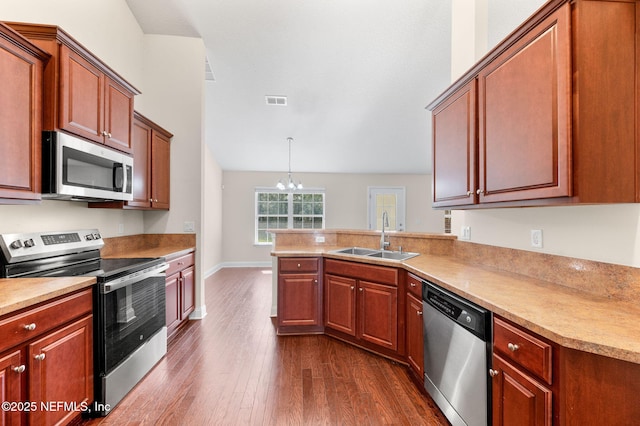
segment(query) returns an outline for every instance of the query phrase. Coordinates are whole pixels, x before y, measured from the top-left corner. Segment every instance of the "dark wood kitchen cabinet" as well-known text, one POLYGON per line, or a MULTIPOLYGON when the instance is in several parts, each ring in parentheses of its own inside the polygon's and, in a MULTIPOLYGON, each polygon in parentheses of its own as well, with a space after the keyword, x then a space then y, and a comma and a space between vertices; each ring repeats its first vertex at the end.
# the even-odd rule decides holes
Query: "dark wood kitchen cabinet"
POLYGON ((49 53, 51 57, 44 69, 43 126, 44 130, 64 130, 97 143, 104 144, 112 148, 131 153, 131 144, 134 98, 140 92, 58 26, 12 22, 7 24, 45 51, 49 53))
POLYGON ((640 18, 640 3, 630 2, 552 0, 548 2, 428 106, 433 112, 433 206, 462 208, 590 203, 624 203, 640 201, 640 170, 635 154, 640 139, 636 130, 636 106, 640 100, 639 71, 636 65, 640 57, 640 49, 636 42, 636 20, 640 18))
POLYGON ((169 210, 170 206, 170 146, 172 134, 136 111, 134 115, 132 145, 132 152, 134 160, 134 172, 132 189, 133 195, 133 201, 92 202, 87 205, 92 208, 113 208, 155 210, 169 210))
POLYGON ((0 158, 0 203, 19 203, 40 200, 41 182, 41 173, 42 87, 43 64, 48 60, 48 55, 15 32, 0 23, 0 69, 2 69, 2 88, 0 92, 0 158))
POLYGON ((277 331, 279 335, 290 334, 300 334, 319 333, 323 332, 322 303, 321 257, 302 258, 279 258, 278 263, 277 317, 277 331))
POLYGON ((349 341, 363 347, 393 358, 397 358, 404 354, 404 323, 399 327, 399 316, 404 315, 399 309, 398 296, 399 272, 396 268, 330 259, 326 259, 324 272, 325 298, 324 308, 325 312, 325 333, 349 341))
POLYGON ((67 424, 80 418, 82 407, 93 402, 94 377, 93 372, 93 323, 92 308, 93 304, 92 289, 86 289, 5 316, 0 319, 0 392, 3 402, 14 403, 16 410, 0 410, 0 424, 14 425, 25 424, 67 424), (48 404, 67 403, 66 407, 52 406, 47 410, 48 404), (26 409, 18 404, 34 404, 26 409))
POLYGON ((188 321, 190 313, 194 311, 195 307, 195 257, 194 252, 176 257, 168 257, 167 260, 169 267, 166 272, 166 319, 167 333, 168 337, 174 335, 177 330, 188 321))
POLYGON ((494 317, 494 334, 492 368, 489 373, 492 378, 492 413, 494 426, 521 424, 540 426, 553 424, 553 391, 551 387, 553 380, 553 349, 551 344, 535 336, 528 331, 504 321, 498 317, 494 317))
POLYGON ((424 347, 423 324, 422 287, 422 281, 411 273, 407 273, 406 282, 406 319, 405 323, 406 331, 406 357, 409 368, 416 381, 422 383, 424 379, 424 347))

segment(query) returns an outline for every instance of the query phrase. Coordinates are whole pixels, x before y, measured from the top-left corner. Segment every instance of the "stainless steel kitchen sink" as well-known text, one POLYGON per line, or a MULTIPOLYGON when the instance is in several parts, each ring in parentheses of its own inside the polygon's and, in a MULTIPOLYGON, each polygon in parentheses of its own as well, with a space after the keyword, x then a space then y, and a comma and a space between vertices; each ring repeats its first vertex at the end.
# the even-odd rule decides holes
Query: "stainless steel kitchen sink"
POLYGON ((356 247, 351 247, 347 248, 333 251, 333 253, 343 254, 347 254, 365 256, 377 253, 380 250, 371 249, 356 247))
POLYGON ((368 257, 385 259, 402 261, 419 255, 419 253, 411 252, 405 252, 382 250, 371 249, 356 247, 351 247, 347 248, 341 249, 331 251, 330 253, 341 254, 345 254, 352 255, 360 257, 368 257))
POLYGON ((419 255, 419 253, 409 252, 387 251, 379 251, 367 256, 387 259, 398 260, 402 261, 419 255))

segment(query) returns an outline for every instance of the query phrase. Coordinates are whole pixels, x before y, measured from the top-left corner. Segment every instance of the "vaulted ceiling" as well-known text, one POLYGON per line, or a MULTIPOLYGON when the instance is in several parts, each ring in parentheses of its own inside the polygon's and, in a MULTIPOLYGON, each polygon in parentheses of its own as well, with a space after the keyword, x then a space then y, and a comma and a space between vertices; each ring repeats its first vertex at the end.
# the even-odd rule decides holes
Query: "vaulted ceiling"
MULTIPOLYGON (((145 33, 203 38, 213 81, 206 81, 206 140, 223 170, 284 171, 288 168, 288 137, 292 137, 291 164, 294 172, 407 173, 431 173, 431 131, 430 114, 424 107, 450 84, 451 0, 334 0, 312 1, 278 0, 126 0, 145 33), (265 95, 286 96, 287 106, 267 105, 265 95)), ((541 5, 543 0, 483 0, 489 2, 490 45, 494 45, 541 5)))

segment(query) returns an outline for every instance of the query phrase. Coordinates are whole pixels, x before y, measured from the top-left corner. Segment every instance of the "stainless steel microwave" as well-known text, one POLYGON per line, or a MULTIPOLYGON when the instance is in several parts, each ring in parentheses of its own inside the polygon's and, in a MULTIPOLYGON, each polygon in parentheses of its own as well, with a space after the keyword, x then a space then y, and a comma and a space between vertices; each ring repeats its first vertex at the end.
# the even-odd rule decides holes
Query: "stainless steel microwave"
POLYGON ((44 131, 42 141, 42 198, 49 199, 54 199, 88 201, 122 200, 127 201, 132 200, 133 158, 123 153, 81 139, 62 132, 44 131))

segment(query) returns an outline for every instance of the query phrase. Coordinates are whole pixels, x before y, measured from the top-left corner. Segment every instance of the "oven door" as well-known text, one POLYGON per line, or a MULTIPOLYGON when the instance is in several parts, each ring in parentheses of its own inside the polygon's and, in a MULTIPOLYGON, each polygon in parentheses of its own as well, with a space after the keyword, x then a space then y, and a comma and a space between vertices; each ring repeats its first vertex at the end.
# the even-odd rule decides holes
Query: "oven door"
POLYGON ((109 281, 99 284, 98 299, 97 303, 98 307, 96 314, 98 318, 95 331, 97 339, 96 346, 97 360, 96 373, 104 377, 165 326, 165 279, 164 268, 143 275, 131 274, 134 276, 118 279, 116 283, 109 281))

